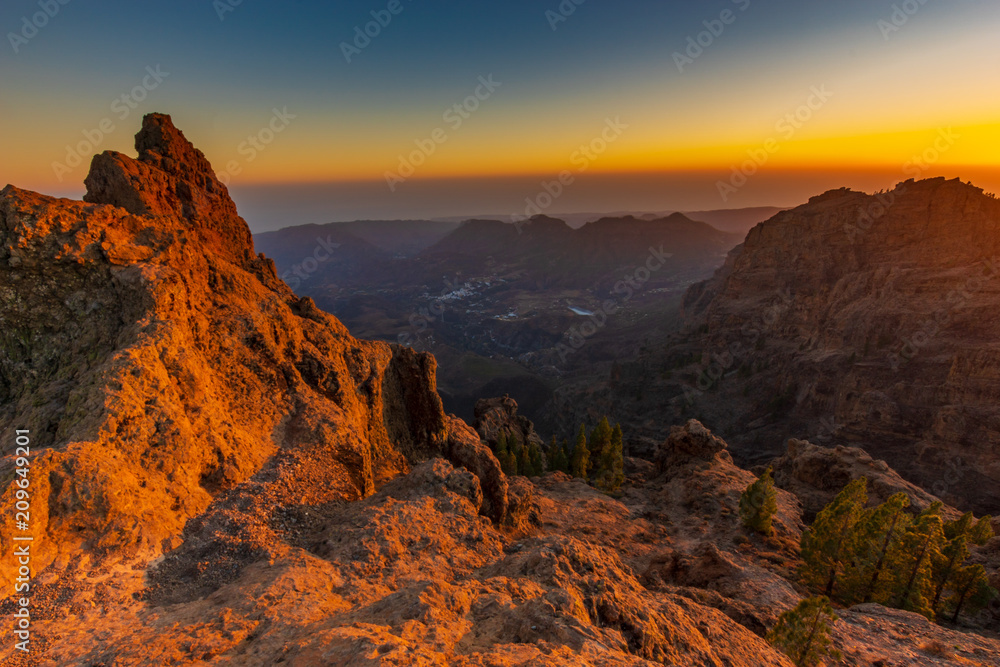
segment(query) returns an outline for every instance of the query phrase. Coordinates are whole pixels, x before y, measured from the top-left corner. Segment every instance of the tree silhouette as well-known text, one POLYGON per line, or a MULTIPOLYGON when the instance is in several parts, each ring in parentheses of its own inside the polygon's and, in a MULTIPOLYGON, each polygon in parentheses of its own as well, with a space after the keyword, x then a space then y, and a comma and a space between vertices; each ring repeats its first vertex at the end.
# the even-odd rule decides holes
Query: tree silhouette
POLYGON ((581 424, 576 440, 571 461, 571 474, 575 477, 587 480, 590 465, 590 459, 586 436, 585 426, 581 424))
POLYGON ((612 430, 606 415, 591 432, 589 438, 589 455, 593 466, 597 469, 601 464, 601 457, 605 449, 610 443, 612 435, 612 430))
POLYGON ((762 476, 748 486, 739 499, 739 516, 744 526, 751 530, 767 536, 772 534, 772 520, 777 511, 777 496, 772 475, 772 470, 769 466, 762 476))
POLYGON ((820 511, 812 525, 803 534, 801 542, 801 552, 804 563, 801 571, 804 582, 814 589, 822 590, 827 597, 831 597, 835 590, 838 577, 846 562, 853 533, 867 501, 867 479, 863 477, 849 483, 826 508, 820 511))
POLYGON ((767 636, 769 642, 784 653, 799 667, 811 667, 817 665, 827 654, 839 660, 840 654, 831 648, 830 630, 837 618, 827 597, 815 597, 804 600, 792 610, 782 613, 775 626, 767 636))
MULTIPOLYGON (((595 485, 606 493, 613 493, 619 490, 624 480, 623 437, 620 425, 616 424, 606 439, 603 429, 597 434, 602 444, 600 450, 595 478, 595 485)), ((606 417, 602 420, 601 425, 609 425, 606 417)))
POLYGON ((986 571, 982 565, 974 565, 960 568, 955 574, 954 580, 955 584, 955 591, 950 601, 953 611, 951 619, 953 623, 957 622, 964 607, 968 602, 970 607, 977 608, 985 607, 997 595, 997 591, 990 587, 986 571))
POLYGON ((558 444, 556 437, 552 435, 548 453, 549 469, 553 471, 557 471, 569 473, 569 461, 564 447, 558 444))

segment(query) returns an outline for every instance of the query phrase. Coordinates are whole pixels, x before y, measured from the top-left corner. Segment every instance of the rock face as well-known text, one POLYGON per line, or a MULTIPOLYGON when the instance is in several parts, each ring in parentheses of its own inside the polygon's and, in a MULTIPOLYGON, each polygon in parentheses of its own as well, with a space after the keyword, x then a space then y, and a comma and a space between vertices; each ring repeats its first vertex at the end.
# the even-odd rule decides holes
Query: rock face
POLYGON ((789 436, 820 444, 859 447, 892 466, 905 478, 960 508, 996 514, 1000 505, 1000 329, 995 314, 1000 303, 1000 200, 958 180, 933 179, 899 184, 893 191, 872 195, 846 190, 834 190, 756 226, 711 280, 690 290, 684 299, 691 329, 668 345, 668 351, 638 360, 645 373, 616 394, 623 397, 642 387, 651 399, 634 407, 634 418, 616 415, 624 423, 641 423, 666 395, 673 395, 675 418, 695 415, 726 437, 737 460, 758 464, 780 455, 789 436))
MULTIPOLYGON (((861 448, 850 448, 839 445, 831 448, 814 445, 806 441, 789 439, 784 455, 772 462, 774 478, 777 486, 794 494, 803 504, 807 519, 811 520, 821 510, 851 481, 863 477, 868 480, 867 488, 870 504, 880 504, 896 493, 903 492, 909 496, 912 510, 916 512, 922 511, 939 499, 904 479, 884 461, 876 460, 861 448)), ((949 506, 945 506, 941 515, 949 519, 956 519, 961 514, 949 506)))
POLYGON ((501 398, 481 399, 475 405, 475 420, 473 425, 482 440, 491 446, 495 446, 501 436, 514 437, 522 444, 534 443, 540 446, 544 444, 535 431, 532 422, 522 415, 518 415, 518 404, 507 395, 501 398))
POLYGON ((696 420, 690 420, 683 426, 672 426, 668 439, 657 449, 655 460, 657 470, 662 473, 669 471, 672 467, 694 460, 713 461, 719 454, 727 460, 731 461, 726 442, 713 434, 702 424, 696 420))
POLYGON ((905 478, 959 508, 994 514, 1000 510, 1000 460, 995 445, 1000 435, 1000 332, 993 314, 1000 303, 1000 200, 969 184, 940 178, 899 184, 893 191, 871 195, 844 189, 831 191, 755 226, 710 280, 691 287, 684 296, 685 329, 616 368, 605 381, 565 391, 559 409, 576 421, 586 409, 610 415, 629 429, 633 453, 645 455, 665 414, 678 424, 694 416, 728 439, 735 459, 745 465, 763 464, 782 454, 789 436, 826 446, 859 447, 892 466, 905 478))
MULTIPOLYGON (((318 310, 310 299, 298 299, 274 274, 272 263, 254 254, 250 233, 207 161, 163 115, 147 116, 136 139, 139 160, 108 152, 94 159, 85 203, 51 198, 7 186, 0 197, 0 426, 32 431, 33 565, 36 570, 81 568, 80 556, 151 559, 178 544, 186 521, 212 507, 213 501, 243 484, 265 484, 274 503, 301 503, 364 498, 415 462, 446 450, 450 431, 435 389, 435 360, 408 349, 353 339, 336 319, 318 310)), ((13 507, 12 458, 2 462, 4 511, 13 507)), ((2 586, 10 584, 14 563, 5 558, 0 569, 2 586)), ((487 506, 498 516, 505 512, 502 493, 487 506)), ((7 521, 0 532, 8 545, 14 525, 7 521)))

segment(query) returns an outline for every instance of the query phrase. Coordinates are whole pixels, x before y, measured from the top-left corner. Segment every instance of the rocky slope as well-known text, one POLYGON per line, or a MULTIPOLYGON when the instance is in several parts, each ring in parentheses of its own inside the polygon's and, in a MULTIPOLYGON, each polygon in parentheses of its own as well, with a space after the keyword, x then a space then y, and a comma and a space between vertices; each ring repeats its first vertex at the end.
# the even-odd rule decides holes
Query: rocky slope
MULTIPOLYGON (((510 482, 528 490, 535 520, 504 531, 482 515, 483 492, 477 475, 439 459, 429 460, 362 501, 259 506, 259 520, 273 531, 268 549, 225 581, 206 582, 171 574, 196 562, 184 545, 149 572, 115 571, 87 596, 79 595, 38 629, 48 640, 44 664, 75 665, 190 664, 253 665, 604 665, 786 666, 792 664, 759 637, 803 595, 788 580, 797 563, 795 546, 802 530, 797 499, 780 491, 775 536, 765 540, 744 532, 736 516, 739 493, 754 477, 733 465, 724 443, 695 421, 674 429, 659 450, 658 462, 633 473, 617 501, 561 473, 510 482)), ((840 611, 833 638, 847 665, 998 665, 999 640, 930 624, 920 616, 867 605, 840 611)), ((213 528, 220 536, 234 532, 223 521, 213 528)))
MULTIPOLYGON (((33 565, 39 572, 51 567, 70 572, 107 557, 151 559, 177 545, 186 520, 205 511, 214 499, 261 474, 274 475, 298 503, 356 499, 371 495, 378 485, 408 469, 410 462, 448 449, 450 429, 434 387, 434 358, 407 349, 353 339, 338 321, 292 293, 275 275, 273 263, 254 254, 250 233, 207 161, 164 116, 150 115, 135 140, 139 159, 109 152, 94 158, 84 202, 54 199, 8 186, 0 195, 0 326, 4 353, 0 359, 0 422, 4 429, 31 429, 34 459, 31 466, 33 565)), ((4 509, 12 507, 13 458, 3 460, 4 509)), ((5 591, 11 581, 13 564, 5 559, 0 574, 5 591)), ((9 521, 1 528, 5 545, 13 526, 9 521)))
POLYGON ((847 190, 830 191, 755 227, 712 279, 688 290, 684 304, 689 323, 687 332, 618 367, 603 384, 568 389, 553 411, 582 404, 594 407, 640 429, 655 416, 698 417, 728 437, 739 461, 760 464, 782 453, 787 437, 803 438, 819 444, 856 446, 885 461, 907 479, 960 507, 995 514, 1000 508, 1000 457, 995 446, 1000 436, 1000 335, 994 314, 1000 302, 1000 200, 958 180, 933 179, 903 183, 891 191, 873 195, 847 190))

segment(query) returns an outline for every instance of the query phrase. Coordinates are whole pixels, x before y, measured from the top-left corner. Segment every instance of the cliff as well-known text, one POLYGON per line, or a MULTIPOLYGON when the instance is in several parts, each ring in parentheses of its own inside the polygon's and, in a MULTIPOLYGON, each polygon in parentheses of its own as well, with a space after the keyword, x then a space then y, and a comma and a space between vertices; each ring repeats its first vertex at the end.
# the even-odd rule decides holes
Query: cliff
MULTIPOLYGON (((280 493, 274 502, 318 502, 364 498, 417 461, 448 448, 449 426, 435 391, 435 359, 404 348, 354 339, 336 319, 296 296, 275 276, 272 262, 254 254, 250 232, 206 160, 164 116, 150 115, 135 139, 139 160, 108 152, 93 159, 85 202, 51 198, 8 186, 0 194, 0 422, 4 431, 30 429, 33 566, 39 572, 51 567, 70 573, 106 558, 148 561, 178 545, 185 522, 206 510, 222 494, 263 474, 280 493)), ((11 580, 12 562, 4 559, 1 580, 5 590, 11 580)), ((14 459, 4 458, 0 478, 10 481, 14 459)), ((14 487, 5 485, 3 508, 12 508, 14 487)), ((9 543, 13 526, 9 521, 2 528, 3 543, 9 543)))
POLYGON ((894 468, 906 480, 960 508, 995 514, 1000 510, 1000 458, 995 445, 1000 436, 1000 329, 994 316, 1000 303, 1000 201, 971 184, 939 178, 901 183, 889 192, 866 194, 845 189, 830 191, 757 225, 728 256, 713 278, 690 288, 684 298, 685 330, 616 367, 613 376, 598 385, 566 390, 555 408, 579 422, 581 410, 607 414, 632 428, 631 452, 647 457, 664 413, 675 421, 698 417, 726 438, 741 465, 765 464, 783 454, 789 437, 820 445, 860 448, 894 468))
POLYGON ((1000 300, 1000 202, 974 186, 955 180, 936 179, 903 183, 890 192, 872 195, 844 190, 832 191, 755 227, 715 278, 694 294, 708 301, 688 305, 702 309, 700 348, 708 355, 717 354, 723 376, 704 383, 714 385, 697 404, 734 402, 726 409, 736 418, 719 427, 728 434, 742 431, 734 447, 745 450, 756 437, 765 448, 782 445, 771 436, 776 430, 826 442, 857 445, 896 468, 905 477, 957 505, 993 513, 1000 509, 1000 459, 994 446, 1000 436, 1000 333, 995 316, 1000 300))

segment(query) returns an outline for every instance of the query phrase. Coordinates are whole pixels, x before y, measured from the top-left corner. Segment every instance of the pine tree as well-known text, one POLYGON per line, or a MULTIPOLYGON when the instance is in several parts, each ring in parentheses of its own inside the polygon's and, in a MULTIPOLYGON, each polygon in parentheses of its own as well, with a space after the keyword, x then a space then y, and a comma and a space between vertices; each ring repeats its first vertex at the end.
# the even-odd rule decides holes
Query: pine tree
POLYGON ((617 422, 612 432, 611 443, 611 456, 609 468, 612 474, 611 480, 612 484, 611 490, 615 491, 619 489, 624 481, 623 433, 620 424, 617 422))
POLYGON ((558 444, 556 437, 553 435, 549 447, 548 458, 549 470, 553 471, 568 472, 569 464, 564 448, 558 444))
POLYGON ((542 451, 537 442, 532 442, 524 449, 527 449, 529 465, 530 476, 534 477, 543 475, 545 471, 545 463, 542 451))
POLYGON ((884 572, 887 555, 911 522, 910 516, 905 510, 910 504, 909 495, 899 492, 877 507, 864 510, 849 543, 849 567, 841 580, 839 598, 850 605, 859 602, 886 601, 884 572))
POLYGON ((996 535, 992 527, 992 518, 989 516, 984 516, 974 525, 968 530, 969 543, 978 546, 983 546, 996 535))
POLYGON ((955 586, 955 592, 949 601, 953 610, 951 619, 952 623, 956 623, 964 607, 976 609, 985 607, 997 595, 997 591, 990 587, 986 571, 982 565, 973 565, 961 568, 957 571, 954 578, 955 586))
POLYGON ((501 465, 501 469, 505 475, 510 476, 518 475, 517 460, 516 455, 512 452, 506 449, 502 456, 499 460, 501 465))
POLYGON ((970 555, 967 534, 958 534, 954 538, 947 540, 940 552, 933 560, 931 577, 934 585, 934 594, 929 607, 937 614, 943 594, 970 555))
POLYGON ((508 448, 506 435, 502 432, 497 438, 496 442, 493 448, 494 453, 497 457, 499 459, 505 454, 508 448))
POLYGON ((792 610, 782 614, 767 637, 768 642, 786 654, 799 667, 811 667, 818 664, 827 655, 839 660, 841 654, 831 648, 830 630, 837 618, 827 597, 815 597, 804 600, 792 610))
POLYGON ((772 520, 777 511, 777 496, 772 475, 772 469, 769 467, 762 476, 749 485, 739 499, 739 515, 744 526, 751 530, 767 536, 772 534, 772 520))
MULTIPOLYGON (((624 480, 623 436, 620 425, 616 425, 610 434, 609 438, 605 440, 599 455, 598 471, 595 480, 595 485, 606 493, 613 493, 619 490, 624 480)), ((608 422, 605 417, 603 423, 608 422)))
POLYGON ((510 469, 510 459, 507 439, 506 434, 502 433, 497 438, 494 452, 503 472, 508 475, 513 474, 510 469))
POLYGON ((832 596, 836 588, 836 583, 848 555, 853 532, 867 502, 867 479, 862 477, 849 483, 830 504, 820 511, 812 525, 803 534, 801 542, 801 554, 803 559, 802 576, 804 583, 815 589, 823 591, 827 597, 832 596))
POLYGON ((950 587, 956 574, 963 568, 965 562, 970 555, 969 544, 982 545, 994 536, 989 517, 984 517, 977 522, 970 511, 957 520, 944 523, 943 531, 946 543, 941 550, 940 556, 935 559, 933 565, 933 575, 935 591, 931 606, 935 612, 939 612, 939 606, 946 588, 950 587))
POLYGON ((591 432, 589 439, 589 453, 590 459, 595 470, 599 472, 602 466, 602 454, 606 448, 610 443, 612 435, 612 430, 606 415, 591 432))
POLYGON ((565 461, 563 472, 571 475, 572 450, 568 438, 564 438, 562 444, 562 453, 561 460, 565 461))
POLYGON ((517 475, 519 470, 520 445, 516 437, 512 434, 501 433, 497 438, 496 455, 498 461, 504 474, 511 476, 517 475))
POLYGON ((529 447, 518 443, 516 453, 519 474, 526 476, 531 476, 532 470, 529 447))
POLYGON ((934 612, 931 606, 934 591, 933 574, 933 563, 942 558, 941 549, 945 542, 942 519, 939 515, 941 503, 936 503, 922 512, 903 534, 897 546, 888 555, 888 570, 892 575, 892 590, 895 596, 891 603, 895 607, 921 614, 933 620, 934 612))
POLYGON ((581 424, 576 440, 571 461, 571 473, 573 477, 586 479, 590 468, 589 453, 586 436, 585 426, 581 424))

